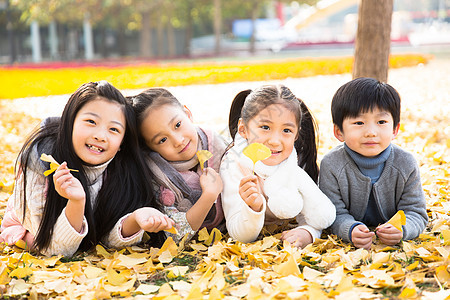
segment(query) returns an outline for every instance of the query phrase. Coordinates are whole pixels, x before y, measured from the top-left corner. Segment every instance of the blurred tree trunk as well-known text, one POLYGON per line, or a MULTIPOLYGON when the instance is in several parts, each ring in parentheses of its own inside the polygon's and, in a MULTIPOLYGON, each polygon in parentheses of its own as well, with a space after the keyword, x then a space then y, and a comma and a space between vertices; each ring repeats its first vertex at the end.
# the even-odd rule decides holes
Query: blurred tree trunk
POLYGON ((150 57, 153 55, 152 50, 152 33, 151 22, 152 12, 150 11, 146 11, 141 14, 142 16, 142 28, 140 34, 141 34, 140 43, 140 55, 143 57, 150 57))
POLYGON ((9 0, 7 0, 6 3, 6 24, 8 35, 8 39, 10 55, 10 64, 13 64, 17 59, 17 55, 15 45, 15 38, 14 40, 15 34, 12 20, 11 11, 9 0))
POLYGON ((117 30, 117 36, 119 55, 122 56, 126 56, 127 52, 126 37, 125 30, 126 29, 121 26, 119 26, 119 28, 117 30))
POLYGON ((173 11, 174 11, 173 3, 171 2, 168 8, 167 13, 168 20, 167 23, 167 39, 168 53, 169 57, 174 57, 176 54, 175 36, 174 29, 172 22, 173 11))
POLYGON ((185 32, 186 35, 184 48, 184 52, 187 57, 191 57, 192 53, 191 45, 191 41, 193 36, 193 21, 192 12, 193 4, 191 0, 187 0, 187 8, 186 12, 187 22, 185 32))
POLYGON ((221 0, 214 0, 214 25, 215 45, 215 55, 219 55, 221 51, 221 43, 222 23, 222 13, 221 0))
POLYGON ((353 78, 364 77, 373 77, 383 82, 387 82, 388 70, 388 65, 390 50, 390 42, 391 26, 393 7, 393 0, 361 0, 358 15, 358 26, 355 44, 355 60, 353 68, 353 78))
POLYGON ((253 2, 252 0, 253 7, 251 10, 251 21, 252 33, 251 33, 249 49, 250 53, 253 54, 256 52, 256 30, 257 32, 256 25, 256 20, 258 13, 259 9, 258 0, 254 0, 253 2))
POLYGON ((160 14, 159 19, 157 25, 157 51, 158 57, 162 57, 165 56, 164 53, 164 48, 165 50, 164 43, 164 27, 163 18, 160 14))

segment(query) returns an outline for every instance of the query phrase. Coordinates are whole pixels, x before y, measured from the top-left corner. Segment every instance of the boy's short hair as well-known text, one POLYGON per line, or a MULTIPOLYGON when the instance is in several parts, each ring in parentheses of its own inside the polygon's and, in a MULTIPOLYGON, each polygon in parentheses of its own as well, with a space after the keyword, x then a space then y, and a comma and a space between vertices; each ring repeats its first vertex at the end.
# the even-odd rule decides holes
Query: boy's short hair
POLYGON ((390 112, 393 118, 394 128, 399 124, 400 120, 401 101, 398 93, 393 87, 386 83, 383 83, 373 78, 360 77, 362 78, 357 78, 341 86, 336 92, 332 100, 331 108, 333 123, 338 126, 341 131, 344 118, 352 118, 376 108, 390 112))

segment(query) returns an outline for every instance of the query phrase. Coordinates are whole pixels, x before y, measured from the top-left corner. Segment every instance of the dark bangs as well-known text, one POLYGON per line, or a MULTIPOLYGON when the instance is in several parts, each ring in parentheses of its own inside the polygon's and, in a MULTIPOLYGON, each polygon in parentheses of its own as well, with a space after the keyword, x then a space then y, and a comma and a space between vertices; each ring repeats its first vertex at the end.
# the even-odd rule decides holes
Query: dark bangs
POLYGON ((344 119, 357 117, 359 114, 371 111, 376 108, 391 113, 394 123, 394 128, 400 123, 400 97, 398 93, 393 87, 388 84, 380 82, 378 80, 371 78, 357 78, 345 84, 338 89, 333 98, 331 107, 333 123, 336 125, 342 130, 342 124, 344 119))

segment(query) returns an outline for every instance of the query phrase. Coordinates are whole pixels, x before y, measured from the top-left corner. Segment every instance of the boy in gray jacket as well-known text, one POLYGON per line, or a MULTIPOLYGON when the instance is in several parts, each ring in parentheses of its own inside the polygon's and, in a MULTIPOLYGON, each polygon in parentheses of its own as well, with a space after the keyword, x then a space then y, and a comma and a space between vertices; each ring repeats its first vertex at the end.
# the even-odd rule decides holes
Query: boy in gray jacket
POLYGON ((347 242, 352 242, 356 247, 370 249, 375 234, 379 237, 380 241, 388 245, 394 245, 401 241, 416 238, 424 229, 428 221, 425 198, 421 184, 418 164, 410 153, 391 143, 398 133, 400 118, 400 97, 394 87, 371 78, 357 78, 341 86, 334 95, 331 106, 335 137, 343 143, 330 151, 323 159, 320 166, 319 181, 320 189, 329 197, 336 207, 336 219, 331 228, 332 232, 347 242), (401 231, 386 222, 399 210, 403 210, 406 216, 406 222, 401 231), (368 229, 377 226, 375 233, 368 229))

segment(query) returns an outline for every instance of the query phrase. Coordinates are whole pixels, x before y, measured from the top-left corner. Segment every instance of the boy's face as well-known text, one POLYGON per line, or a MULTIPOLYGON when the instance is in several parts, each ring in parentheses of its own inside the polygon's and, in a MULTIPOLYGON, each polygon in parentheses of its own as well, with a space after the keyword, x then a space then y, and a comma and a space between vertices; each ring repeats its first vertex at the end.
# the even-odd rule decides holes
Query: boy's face
POLYGON ((375 107, 373 110, 359 115, 353 118, 345 118, 342 125, 342 130, 339 129, 337 125, 334 125, 334 134, 337 139, 342 142, 345 142, 350 149, 366 157, 375 157, 387 148, 391 142, 396 136, 398 132, 399 124, 394 128, 393 123, 393 118, 390 112, 382 111, 375 107))
POLYGON ((148 147, 154 151, 158 152, 163 158, 169 161, 184 161, 189 160, 196 155, 199 140, 196 129, 192 122, 192 116, 189 110, 178 107, 174 105, 170 105, 166 104, 156 108, 151 108, 140 128, 144 139, 148 147))

